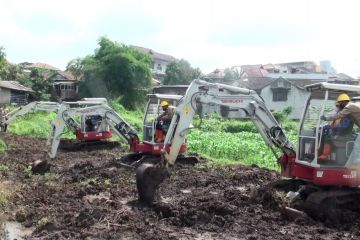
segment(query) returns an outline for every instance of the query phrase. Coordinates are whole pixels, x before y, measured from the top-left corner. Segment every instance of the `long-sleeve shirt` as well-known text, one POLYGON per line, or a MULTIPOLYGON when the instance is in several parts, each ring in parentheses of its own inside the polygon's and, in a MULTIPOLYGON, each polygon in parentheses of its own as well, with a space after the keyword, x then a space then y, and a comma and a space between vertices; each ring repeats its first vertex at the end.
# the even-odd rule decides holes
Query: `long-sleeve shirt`
POLYGON ((350 116, 349 115, 345 115, 344 117, 334 120, 331 126, 333 136, 334 135, 345 135, 351 133, 353 126, 354 122, 350 116))
POLYGON ((360 127, 360 102, 349 102, 344 108, 334 115, 333 116, 329 116, 325 119, 328 120, 335 120, 343 117, 349 115, 355 123, 356 125, 360 127))

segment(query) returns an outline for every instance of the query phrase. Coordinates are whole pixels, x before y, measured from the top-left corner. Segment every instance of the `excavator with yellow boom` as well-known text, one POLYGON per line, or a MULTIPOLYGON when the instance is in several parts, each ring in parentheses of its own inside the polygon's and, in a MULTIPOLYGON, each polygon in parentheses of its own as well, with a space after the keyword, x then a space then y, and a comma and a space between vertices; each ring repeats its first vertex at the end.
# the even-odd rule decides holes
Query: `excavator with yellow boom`
POLYGON ((157 164, 144 163, 136 169, 136 183, 140 200, 152 205, 158 186, 169 176, 178 154, 180 147, 184 142, 189 127, 195 115, 202 106, 211 105, 225 106, 233 111, 241 111, 253 122, 264 140, 274 154, 281 169, 281 175, 284 179, 278 184, 274 183, 274 186, 293 191, 302 202, 301 209, 314 218, 320 219, 336 217, 349 211, 360 211, 358 201, 360 197, 360 170, 359 166, 360 160, 356 156, 360 150, 355 148, 356 133, 352 133, 346 136, 333 136, 331 140, 332 148, 331 158, 325 161, 319 159, 324 136, 323 129, 327 123, 321 119, 322 115, 331 114, 330 110, 334 108, 337 96, 342 93, 346 93, 352 96, 360 95, 360 86, 355 86, 339 84, 333 84, 325 82, 306 86, 305 90, 310 94, 305 103, 298 133, 297 143, 293 144, 286 135, 283 129, 269 110, 262 99, 255 91, 217 83, 210 83, 197 79, 192 81, 185 95, 179 101, 165 139, 164 146, 171 145, 171 149, 163 149, 161 158, 157 164))

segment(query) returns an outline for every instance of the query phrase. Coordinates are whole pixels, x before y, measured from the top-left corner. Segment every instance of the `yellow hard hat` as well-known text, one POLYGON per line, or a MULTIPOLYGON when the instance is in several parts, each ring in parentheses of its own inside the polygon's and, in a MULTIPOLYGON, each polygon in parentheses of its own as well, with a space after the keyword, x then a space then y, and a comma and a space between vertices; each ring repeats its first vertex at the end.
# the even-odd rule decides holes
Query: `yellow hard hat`
POLYGON ((347 94, 343 93, 339 95, 337 99, 337 102, 346 101, 350 101, 350 98, 347 94))
POLYGON ((167 101, 162 101, 160 105, 162 106, 160 107, 164 107, 169 105, 167 101))

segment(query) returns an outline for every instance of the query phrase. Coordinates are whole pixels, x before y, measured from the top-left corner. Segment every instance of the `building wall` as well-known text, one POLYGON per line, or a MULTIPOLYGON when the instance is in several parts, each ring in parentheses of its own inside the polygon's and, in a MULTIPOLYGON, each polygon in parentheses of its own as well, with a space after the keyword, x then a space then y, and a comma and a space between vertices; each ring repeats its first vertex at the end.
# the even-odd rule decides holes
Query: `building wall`
POLYGON ((163 61, 158 59, 154 59, 154 63, 153 65, 152 72, 158 74, 165 74, 166 68, 169 62, 163 61))
POLYGON ((10 99, 11 93, 10 89, 2 88, 0 88, 0 104, 6 104, 10 103, 10 99))
POLYGON ((287 94, 287 101, 273 101, 273 91, 270 84, 262 89, 260 94, 262 98, 263 98, 268 109, 276 111, 280 111, 289 106, 291 106, 293 110, 289 116, 289 118, 294 119, 300 119, 302 116, 303 111, 305 104, 306 101, 309 95, 309 93, 304 90, 298 88, 293 85, 291 85, 290 89, 287 94))
POLYGON ((78 96, 78 87, 77 83, 72 82, 68 82, 68 83, 57 84, 55 85, 54 83, 53 87, 55 91, 56 97, 62 100, 72 99, 76 99, 78 96))

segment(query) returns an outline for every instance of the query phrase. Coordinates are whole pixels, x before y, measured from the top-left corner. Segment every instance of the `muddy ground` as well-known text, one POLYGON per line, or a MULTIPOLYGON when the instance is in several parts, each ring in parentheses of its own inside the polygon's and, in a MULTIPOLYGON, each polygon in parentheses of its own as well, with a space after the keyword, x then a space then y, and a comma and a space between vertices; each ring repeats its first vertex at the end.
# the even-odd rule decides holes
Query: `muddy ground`
POLYGON ((44 159, 45 140, 12 135, 1 135, 9 147, 8 151, 0 157, 0 164, 9 165, 9 169, 0 171, 0 184, 14 192, 8 200, 7 204, 0 205, 2 215, 11 220, 21 222, 24 226, 34 228, 33 234, 26 239, 232 239, 360 239, 359 221, 344 225, 333 226, 314 221, 306 216, 293 220, 288 219, 271 201, 258 202, 251 197, 254 189, 280 178, 276 172, 252 166, 209 167, 204 159, 196 166, 177 166, 171 177, 161 187, 158 203, 151 207, 145 206, 138 202, 133 170, 122 167, 116 159, 125 154, 126 149, 119 146, 109 150, 69 152, 60 151, 49 172, 43 175, 32 175, 28 166, 35 160, 44 159))

